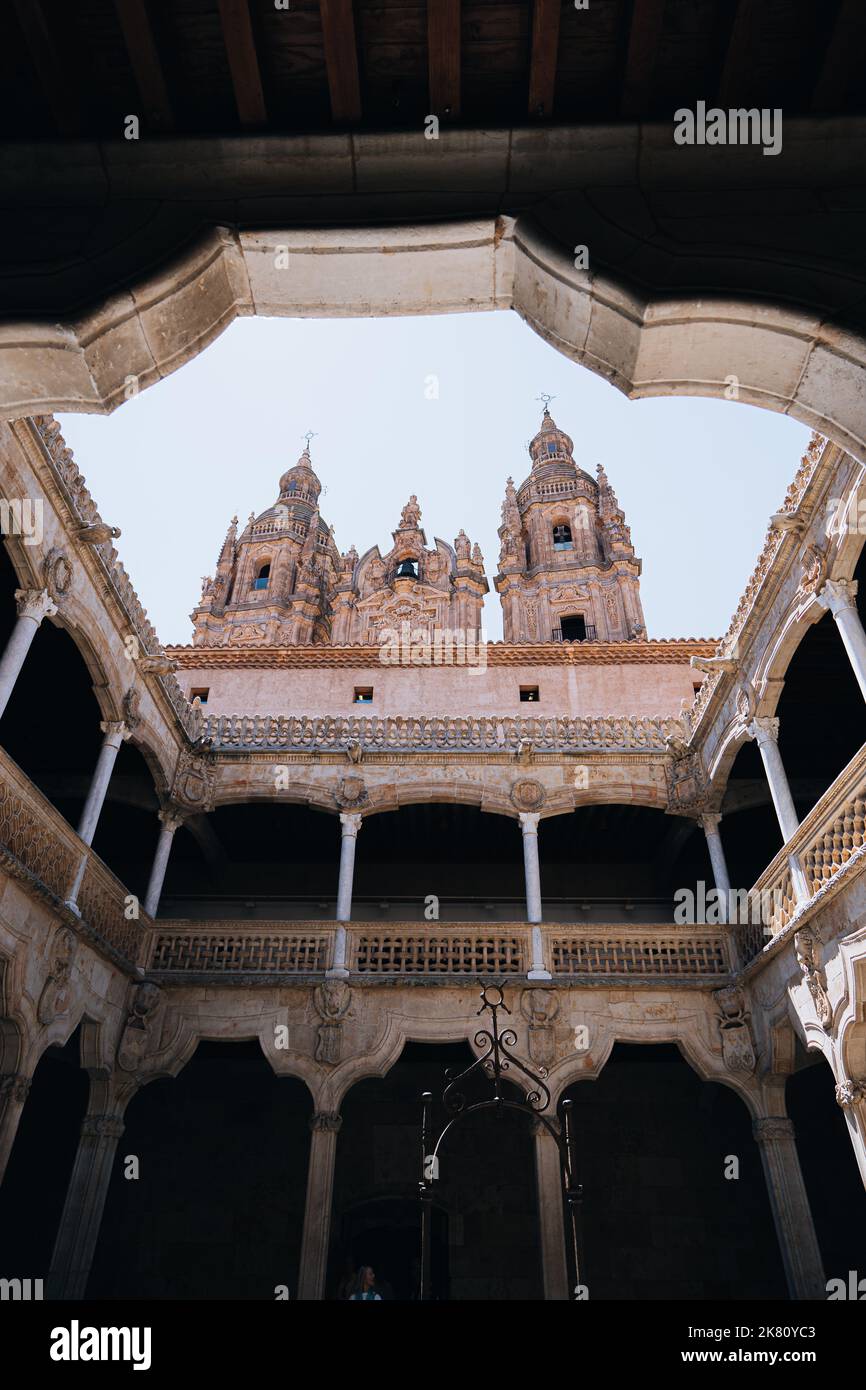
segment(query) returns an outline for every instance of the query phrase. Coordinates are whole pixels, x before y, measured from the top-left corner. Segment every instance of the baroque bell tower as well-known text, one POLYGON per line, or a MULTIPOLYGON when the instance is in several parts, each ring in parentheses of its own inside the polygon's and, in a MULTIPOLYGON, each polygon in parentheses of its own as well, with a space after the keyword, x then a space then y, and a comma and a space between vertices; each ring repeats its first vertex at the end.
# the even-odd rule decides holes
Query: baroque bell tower
POLYGON ((508 478, 499 534, 501 542, 498 573, 493 581, 502 603, 505 641, 516 642, 640 640, 646 633, 639 589, 641 561, 635 557, 630 530, 603 468, 599 464, 597 481, 575 464, 572 439, 554 423, 546 403, 541 427, 529 446, 532 463, 531 473, 517 489, 508 478))

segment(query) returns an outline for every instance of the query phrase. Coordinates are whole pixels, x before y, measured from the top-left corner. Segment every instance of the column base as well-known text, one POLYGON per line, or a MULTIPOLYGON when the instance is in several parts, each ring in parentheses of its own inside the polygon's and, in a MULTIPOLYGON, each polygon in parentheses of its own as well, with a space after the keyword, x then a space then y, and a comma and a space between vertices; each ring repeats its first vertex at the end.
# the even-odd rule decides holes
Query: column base
POLYGON ((81 910, 77 902, 71 899, 66 899, 63 905, 72 912, 79 918, 81 918, 81 910))
POLYGON ((530 980, 551 980, 552 976, 550 972, 544 969, 537 969, 533 968, 528 972, 527 979, 530 980))
POLYGON ((337 966, 327 970, 324 977, 328 978, 349 979, 350 973, 348 969, 344 967, 337 966))

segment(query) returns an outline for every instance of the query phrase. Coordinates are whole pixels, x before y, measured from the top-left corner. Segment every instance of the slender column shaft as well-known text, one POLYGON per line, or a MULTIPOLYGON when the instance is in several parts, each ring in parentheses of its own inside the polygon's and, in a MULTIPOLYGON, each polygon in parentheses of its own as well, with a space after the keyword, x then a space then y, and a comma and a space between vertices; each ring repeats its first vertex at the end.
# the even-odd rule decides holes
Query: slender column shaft
POLYGON ((779 720, 774 718, 760 718, 753 721, 749 731, 757 741, 767 777, 772 799, 785 843, 794 836, 799 824, 784 767, 778 747, 779 720))
POLYGON ((866 700, 866 635, 855 604, 857 580, 828 580, 818 596, 818 602, 832 613, 853 670, 863 695, 866 700))
POLYGON ((182 823, 182 817, 172 811, 164 810, 158 814, 161 825, 145 899, 145 911, 152 918, 156 916, 175 832, 182 823))
POLYGON ((327 1272, 337 1135, 342 1121, 339 1115, 319 1112, 310 1119, 311 1137, 299 1278, 298 1299, 308 1301, 323 1300, 327 1272))
MULTIPOLYGON (((78 828, 78 836, 87 846, 91 845, 105 799, 113 769, 121 743, 128 737, 130 732, 123 722, 101 722, 104 737, 78 828)), ((81 857, 74 880, 67 896, 67 904, 74 909, 84 876, 88 857, 86 853, 81 857)))
POLYGON ((527 920, 531 923, 540 923, 542 919, 541 884, 538 845, 538 830, 539 814, 523 812, 519 817, 523 840, 526 903, 527 907, 527 920))
POLYGON ((2 1183, 15 1139, 19 1123, 31 1084, 31 1078, 15 1074, 5 1074, 0 1077, 0 1183, 2 1183))
POLYGON ((18 616, 0 661, 0 717, 5 710, 30 646, 43 619, 56 613, 57 609, 46 590, 17 590, 15 594, 18 616))
POLYGON ((826 1279, 796 1146, 794 1126, 786 1117, 757 1118, 753 1123, 753 1133, 760 1150, 769 1197, 790 1295, 795 1300, 822 1300, 826 1298, 826 1279))
POLYGON ((560 1153, 556 1142, 544 1126, 539 1124, 534 1132, 536 1181, 544 1295, 545 1300, 568 1301, 569 1295, 566 1253, 560 1153))
POLYGON ((83 1121, 80 1140, 52 1257, 48 1280, 48 1298, 80 1301, 84 1296, 98 1236, 118 1141, 124 1130, 123 1121, 117 1113, 104 1114, 88 1114, 83 1121))
POLYGON ((701 818, 713 870, 715 886, 722 898, 721 916, 725 923, 729 918, 729 897, 731 885, 722 842, 719 831, 720 815, 704 814, 701 818))
POLYGON ((550 979, 551 975, 545 963, 543 934, 540 925, 542 918, 542 909, 540 871, 538 847, 538 830, 539 814, 523 812, 519 817, 522 832, 524 860, 527 921, 532 925, 531 940, 531 960, 528 979, 550 979))
POLYGON ((351 918, 353 877, 357 836, 362 824, 362 815, 344 813, 340 815, 341 829, 341 846, 336 916, 338 921, 348 922, 351 918))

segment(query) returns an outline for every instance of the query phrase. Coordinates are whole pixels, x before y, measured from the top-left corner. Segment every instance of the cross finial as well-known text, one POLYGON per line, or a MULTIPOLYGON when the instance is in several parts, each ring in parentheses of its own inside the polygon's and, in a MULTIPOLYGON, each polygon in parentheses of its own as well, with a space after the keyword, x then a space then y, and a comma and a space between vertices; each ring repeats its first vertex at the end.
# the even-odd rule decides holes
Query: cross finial
POLYGON ((317 432, 307 431, 303 437, 305 441, 305 453, 309 454, 310 440, 315 437, 317 432))
POLYGON ((549 415, 549 402, 556 398, 556 397, 546 393, 542 393, 536 399, 544 403, 544 414, 545 416, 549 415))

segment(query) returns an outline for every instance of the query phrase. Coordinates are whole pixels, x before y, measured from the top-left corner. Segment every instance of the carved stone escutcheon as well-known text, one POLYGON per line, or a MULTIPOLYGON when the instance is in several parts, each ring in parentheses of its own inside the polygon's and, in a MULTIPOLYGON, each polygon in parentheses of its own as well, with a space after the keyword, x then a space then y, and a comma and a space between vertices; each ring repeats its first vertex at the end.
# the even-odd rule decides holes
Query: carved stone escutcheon
POLYGON ((538 810, 544 805, 546 798, 545 790, 541 783, 532 779, 520 779, 512 785, 510 794, 512 802, 518 810, 530 812, 538 810))
POLYGON ((528 1024, 528 1049, 531 1060, 541 1067, 549 1069, 555 1061, 555 1036, 554 1023, 559 1014, 559 1001, 555 990, 536 987, 523 989, 520 1000, 520 1009, 528 1024))
POLYGON ((212 804, 216 779, 215 754, 206 752, 195 754, 184 750, 180 754, 171 791, 171 800, 185 806, 204 811, 212 809, 212 804))
POLYGON ((341 1059, 343 1036, 343 1021, 349 1014, 352 997, 350 988, 344 980, 335 978, 325 980, 314 989, 313 996, 314 1007, 322 1020, 318 1030, 315 1052, 315 1060, 326 1065, 336 1065, 341 1059))
POLYGON ((77 943, 75 935, 69 928, 63 928, 57 932, 53 943, 51 967, 37 1006, 37 1019, 43 1025, 47 1025, 68 1011, 70 1000, 70 978, 75 958, 77 943))
POLYGON ((136 1072, 158 1043, 158 1032, 156 1028, 156 1015, 162 1000, 162 990, 154 983, 146 981, 135 987, 125 1026, 118 1045, 117 1057, 118 1065, 124 1072, 136 1072))
POLYGON ((713 996, 719 1010, 718 1021, 724 1063, 729 1071, 751 1074, 756 1068, 756 1057, 744 995, 738 987, 731 986, 713 992, 713 996))
POLYGON ((826 989, 826 981, 823 972, 817 964, 815 935, 811 927, 804 927, 795 934, 794 941, 796 955, 807 987, 812 997, 819 1023, 826 1032, 832 1028, 833 1011, 826 989))
POLYGON ((338 805, 345 808, 354 808, 365 804, 369 800, 367 789, 363 778, 356 776, 341 777, 334 795, 338 805))

